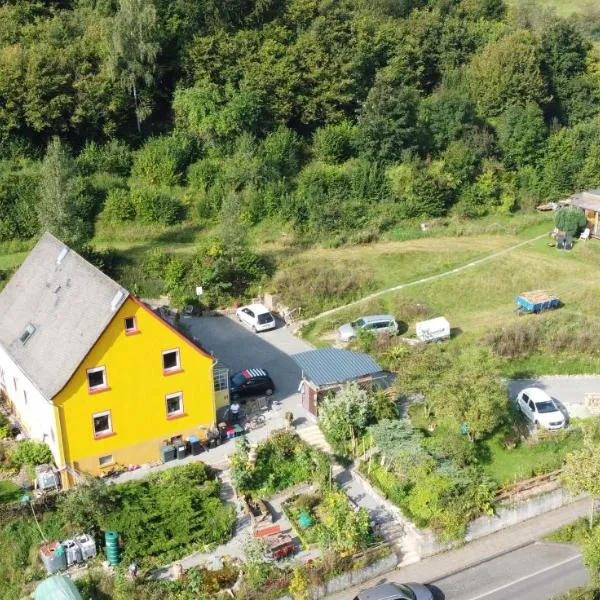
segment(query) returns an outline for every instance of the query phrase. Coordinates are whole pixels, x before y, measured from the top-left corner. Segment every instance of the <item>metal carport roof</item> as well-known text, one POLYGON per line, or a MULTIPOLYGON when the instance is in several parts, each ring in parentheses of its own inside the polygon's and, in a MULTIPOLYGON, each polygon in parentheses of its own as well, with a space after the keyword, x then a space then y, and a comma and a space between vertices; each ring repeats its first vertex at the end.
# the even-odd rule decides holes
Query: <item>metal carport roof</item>
POLYGON ((352 381, 363 377, 381 372, 382 368, 368 354, 333 348, 328 348, 308 351, 292 356, 303 371, 305 378, 318 386, 323 386, 352 381))

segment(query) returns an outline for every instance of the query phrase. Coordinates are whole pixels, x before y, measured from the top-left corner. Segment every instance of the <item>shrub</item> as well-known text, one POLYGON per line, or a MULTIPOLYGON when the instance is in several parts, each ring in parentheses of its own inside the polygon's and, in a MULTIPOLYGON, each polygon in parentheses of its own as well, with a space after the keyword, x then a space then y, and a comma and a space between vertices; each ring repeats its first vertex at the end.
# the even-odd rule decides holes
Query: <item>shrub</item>
POLYGON ((279 491, 304 481, 315 481, 321 485, 325 485, 329 474, 329 462, 324 454, 306 445, 293 430, 283 430, 274 433, 256 448, 258 453, 255 468, 249 468, 248 463, 247 448, 239 447, 232 458, 232 476, 236 489, 241 493, 249 493, 257 497, 267 497, 279 491))
POLYGON ((15 464, 20 465, 34 466, 49 463, 53 463, 54 459, 50 449, 47 444, 30 440, 20 441, 11 454, 11 459, 15 464))
POLYGON ((582 228, 586 226, 587 220, 583 211, 575 207, 565 207, 567 208, 562 208, 555 214, 555 225, 560 231, 564 231, 568 233, 572 236, 576 236, 582 228))
POLYGON ((137 218, 141 221, 147 223, 155 223, 163 225, 172 225, 184 217, 184 209, 179 201, 166 193, 152 188, 143 188, 132 190, 132 199, 135 207, 137 218))
POLYGON ((74 531, 85 522, 87 527, 98 530, 115 529, 122 535, 125 542, 123 559, 149 562, 143 559, 160 556, 161 563, 172 560, 194 546, 206 548, 225 542, 230 538, 235 516, 232 507, 222 503, 219 497, 219 484, 209 467, 200 462, 151 475, 146 480, 108 486, 95 481, 82 485, 62 499, 59 512, 74 531))
POLYGON ((132 153, 126 143, 113 139, 103 145, 99 145, 95 142, 91 142, 87 143, 77 158, 77 165, 84 175, 90 175, 99 171, 103 171, 115 174, 121 176, 127 176, 131 168, 132 160, 132 153))
POLYGON ((345 120, 344 122, 337 124, 333 124, 325 126, 316 130, 313 139, 313 152, 317 160, 331 164, 342 163, 355 155, 357 140, 357 131, 355 126, 345 120))
POLYGON ((136 210, 134 202, 128 190, 121 188, 117 188, 110 191, 107 196, 104 204, 103 215, 108 221, 114 223, 132 220, 136 217, 136 210))
POLYGON ((168 136, 157 137, 149 139, 140 150, 136 153, 132 169, 132 175, 143 180, 148 184, 162 186, 172 186, 181 183, 186 168, 196 157, 198 152, 197 145, 194 139, 181 133, 175 133, 168 136))
MULTIPOLYGON (((0 440, 6 438, 10 437, 11 429, 10 424, 4 415, 0 413, 0 440)), ((0 461, 2 460, 0 457, 0 461)))

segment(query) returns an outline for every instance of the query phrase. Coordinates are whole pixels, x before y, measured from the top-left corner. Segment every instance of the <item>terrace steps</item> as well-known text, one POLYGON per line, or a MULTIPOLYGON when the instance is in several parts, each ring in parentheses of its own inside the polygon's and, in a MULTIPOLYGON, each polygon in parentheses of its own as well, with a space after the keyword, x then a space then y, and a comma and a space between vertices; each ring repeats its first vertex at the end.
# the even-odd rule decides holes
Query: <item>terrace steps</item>
POLYGON ((311 446, 328 454, 332 454, 332 450, 320 429, 317 425, 308 425, 308 426, 297 429, 297 433, 301 439, 311 446))

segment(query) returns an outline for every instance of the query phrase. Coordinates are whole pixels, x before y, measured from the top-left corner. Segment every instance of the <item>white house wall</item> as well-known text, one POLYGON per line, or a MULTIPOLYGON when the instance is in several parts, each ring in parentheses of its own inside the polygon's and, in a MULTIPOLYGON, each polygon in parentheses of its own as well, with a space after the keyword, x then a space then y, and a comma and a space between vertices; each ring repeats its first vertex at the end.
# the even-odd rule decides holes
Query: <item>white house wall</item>
POLYGON ((43 397, 37 389, 27 378, 2 347, 0 347, 0 384, 13 405, 18 419, 25 429, 28 436, 34 439, 46 442, 51 450, 57 466, 59 463, 58 433, 56 429, 53 405, 43 397), (15 390, 15 380, 17 385, 15 390))

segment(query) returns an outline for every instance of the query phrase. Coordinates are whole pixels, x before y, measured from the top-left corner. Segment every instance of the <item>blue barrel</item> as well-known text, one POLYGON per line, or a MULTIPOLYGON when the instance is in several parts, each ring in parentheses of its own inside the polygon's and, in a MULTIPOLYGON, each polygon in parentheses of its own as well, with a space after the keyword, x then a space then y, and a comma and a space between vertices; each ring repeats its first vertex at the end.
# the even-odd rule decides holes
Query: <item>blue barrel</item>
POLYGON ((105 531, 105 540, 106 544, 105 549, 105 555, 111 566, 117 566, 120 561, 119 538, 118 532, 114 531, 105 531))

